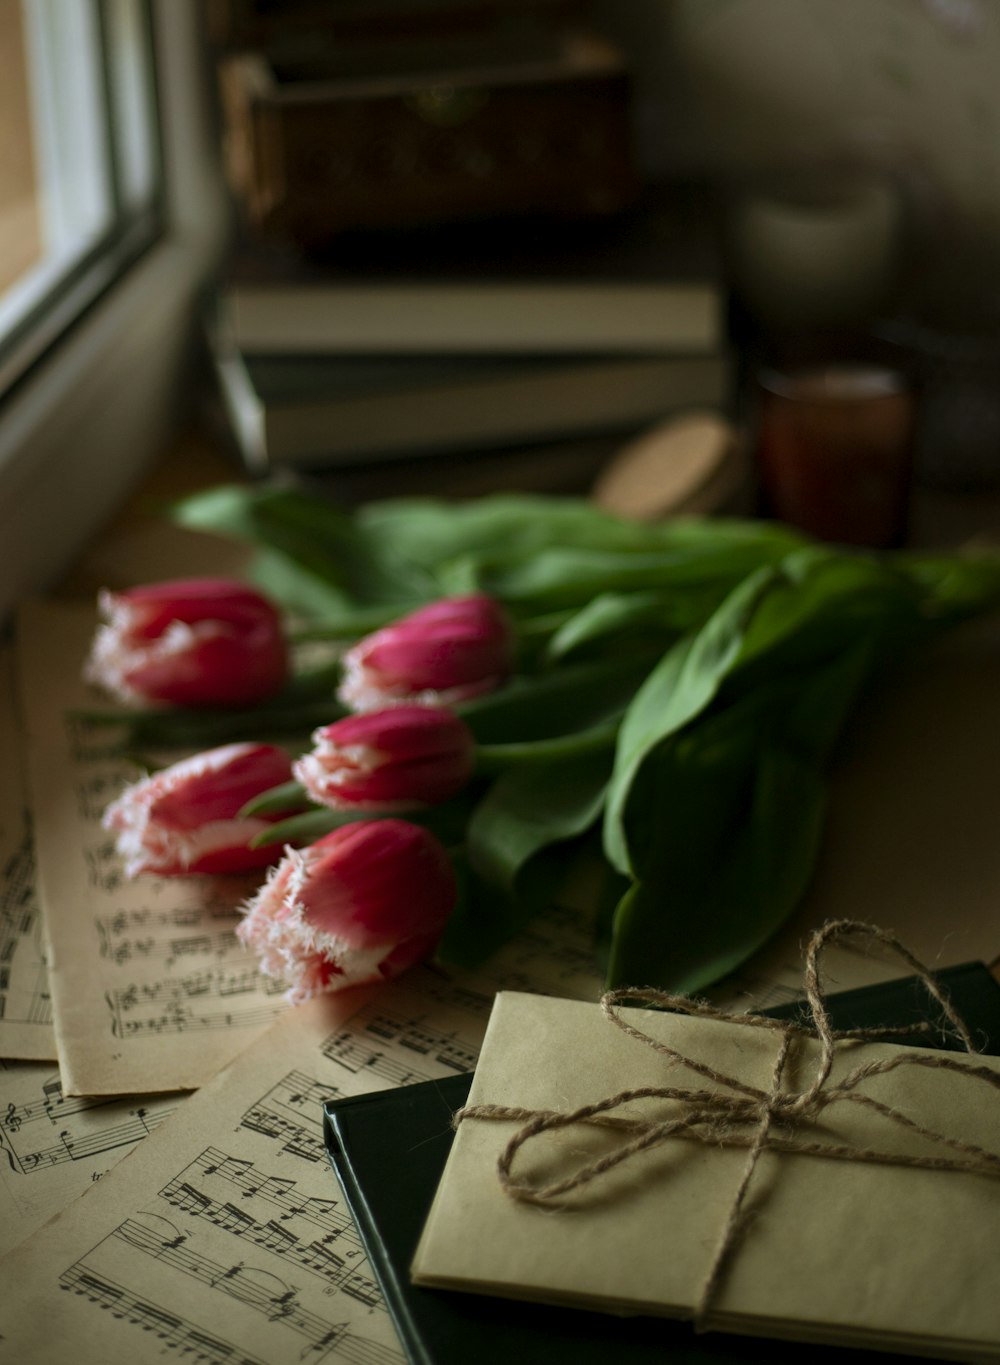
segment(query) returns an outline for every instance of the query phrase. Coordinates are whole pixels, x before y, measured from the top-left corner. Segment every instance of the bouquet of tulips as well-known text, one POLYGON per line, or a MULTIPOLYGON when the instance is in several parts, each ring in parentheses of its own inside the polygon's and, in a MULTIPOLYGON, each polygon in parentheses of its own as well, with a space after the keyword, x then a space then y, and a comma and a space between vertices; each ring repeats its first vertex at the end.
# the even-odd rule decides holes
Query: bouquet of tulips
POLYGON ((598 911, 596 945, 610 985, 639 982, 695 992, 737 967, 787 919, 807 887, 822 835, 828 775, 843 728, 874 675, 947 627, 1000 606, 1000 556, 874 554, 817 544, 776 523, 698 519, 648 526, 621 521, 580 500, 502 495, 464 504, 412 499, 370 504, 350 515, 310 494, 263 486, 212 490, 172 509, 182 525, 249 539, 259 548, 250 581, 186 580, 106 595, 87 677, 129 704, 117 713, 132 747, 178 745, 198 752, 131 785, 105 812, 129 874, 216 874, 270 867, 238 930, 267 970, 290 983, 292 999, 396 974, 431 952, 459 965, 476 966, 548 902, 572 859, 587 857, 598 911), (332 657, 307 663, 317 646, 332 657))

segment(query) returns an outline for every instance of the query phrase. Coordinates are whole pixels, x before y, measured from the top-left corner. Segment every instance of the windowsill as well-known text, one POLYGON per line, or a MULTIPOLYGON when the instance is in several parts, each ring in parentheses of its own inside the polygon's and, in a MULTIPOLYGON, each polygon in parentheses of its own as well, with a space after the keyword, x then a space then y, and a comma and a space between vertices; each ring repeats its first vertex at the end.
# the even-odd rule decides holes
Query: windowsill
POLYGON ((125 279, 61 345, 58 352, 13 395, 0 424, 0 617, 20 598, 50 585, 168 444, 182 413, 193 346, 193 322, 201 273, 196 256, 175 240, 154 246, 125 279))
POLYGON ((112 519, 87 543, 54 589, 59 597, 94 601, 101 588, 123 589, 137 584, 184 576, 242 575, 251 550, 232 541, 178 527, 163 512, 170 502, 220 484, 242 482, 245 478, 233 457, 196 422, 186 426, 116 511, 112 519))

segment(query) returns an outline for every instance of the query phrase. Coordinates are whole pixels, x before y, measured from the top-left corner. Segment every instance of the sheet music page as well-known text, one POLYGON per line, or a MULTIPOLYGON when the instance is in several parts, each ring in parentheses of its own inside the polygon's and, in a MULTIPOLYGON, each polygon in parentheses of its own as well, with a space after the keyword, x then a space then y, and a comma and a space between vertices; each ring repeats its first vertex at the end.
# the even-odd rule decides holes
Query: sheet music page
POLYGON ((41 910, 36 896, 34 847, 22 769, 15 694, 14 657, 12 648, 0 647, 0 754, 5 762, 0 788, 0 1058, 32 1060, 55 1060, 56 1053, 41 910))
POLYGON ((140 776, 135 766, 115 754, 115 730, 73 718, 72 710, 103 705, 80 679, 96 622, 90 609, 46 601, 28 607, 19 618, 18 666, 38 864, 38 892, 44 908, 50 951, 50 984, 62 1085, 66 1095, 124 1095, 198 1088, 284 1012, 283 986, 258 972, 254 955, 241 947, 234 935, 241 901, 259 884, 260 877, 125 879, 113 839, 101 826, 101 814, 124 784, 140 776))
POLYGON ((292 1010, 186 1104, 180 1118, 165 1124, 76 1203, 0 1263, 0 1278, 20 1289, 0 1310, 0 1335, 12 1359, 91 1365, 159 1360, 166 1349, 214 1365, 300 1365, 301 1361, 402 1365, 403 1355, 322 1146, 322 1101, 473 1069, 496 988, 502 986, 594 1000, 600 989, 589 952, 589 927, 579 913, 556 907, 499 956, 490 977, 452 974, 431 966, 418 968, 390 985, 319 998, 292 1010))
POLYGON ((0 1070, 0 1256, 18 1244, 105 1175, 115 1163, 180 1107, 187 1095, 132 1096, 125 1099, 64 1096, 59 1074, 53 1063, 2 1062, 0 1070))

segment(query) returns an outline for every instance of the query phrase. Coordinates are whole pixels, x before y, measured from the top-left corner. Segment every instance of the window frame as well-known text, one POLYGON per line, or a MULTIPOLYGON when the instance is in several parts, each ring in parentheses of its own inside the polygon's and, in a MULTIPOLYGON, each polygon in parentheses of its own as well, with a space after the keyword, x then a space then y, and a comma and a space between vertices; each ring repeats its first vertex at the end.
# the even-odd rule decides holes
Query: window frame
POLYGON ((104 116, 100 131, 107 168, 111 221, 106 229, 68 266, 0 340, 0 411, 20 380, 45 357, 75 323, 84 317, 88 308, 163 234, 165 209, 163 188, 164 166, 152 0, 135 0, 143 15, 143 55, 150 87, 143 92, 150 129, 151 191, 145 203, 130 209, 123 197, 118 136, 123 113, 116 94, 108 0, 93 0, 93 19, 97 36, 101 104, 104 116))
POLYGON ((222 174, 200 0, 151 0, 163 175, 156 234, 126 233, 102 280, 74 322, 40 348, 0 405, 0 620, 26 595, 48 590, 175 436, 191 410, 199 301, 222 256, 229 228, 229 205, 222 174))

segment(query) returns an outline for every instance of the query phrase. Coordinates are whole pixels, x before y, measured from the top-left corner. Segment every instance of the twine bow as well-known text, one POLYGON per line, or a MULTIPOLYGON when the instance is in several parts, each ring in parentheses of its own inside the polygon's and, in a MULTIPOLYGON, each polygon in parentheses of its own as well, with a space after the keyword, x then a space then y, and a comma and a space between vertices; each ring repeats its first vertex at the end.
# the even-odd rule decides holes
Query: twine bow
POLYGON ((992 1069, 934 1053, 902 1050, 861 1064, 834 1083, 829 1083, 837 1041, 884 1039, 915 1032, 914 1027, 833 1031, 820 985, 819 960, 825 947, 836 941, 858 936, 877 940, 895 951, 919 978, 968 1052, 977 1052, 967 1027, 925 966, 891 934, 872 925, 846 919, 829 922, 814 935, 807 948, 804 982, 814 1027, 757 1015, 727 1013, 703 1002, 653 989, 623 988, 605 993, 600 1002, 606 1018, 630 1037, 706 1078, 721 1089, 649 1086, 628 1089, 566 1112, 481 1104, 458 1110, 455 1125, 466 1119, 523 1121, 523 1126, 509 1139, 496 1164, 500 1183, 507 1195, 521 1202, 549 1207, 558 1206, 562 1198, 635 1156, 676 1136, 716 1146, 747 1147, 747 1160, 694 1310, 695 1327, 702 1329, 739 1231, 747 1193, 761 1153, 766 1149, 828 1158, 1000 1176, 1000 1154, 926 1127, 858 1088, 872 1077, 904 1066, 948 1070, 1000 1090, 1000 1075, 992 1069), (768 1087, 763 1090, 687 1056, 624 1019, 617 1010, 628 1001, 775 1032, 781 1036, 768 1087), (550 1184, 537 1187, 511 1173, 515 1156, 526 1143, 544 1132, 583 1123, 614 1127, 623 1133, 621 1146, 550 1184), (801 1135, 801 1128, 816 1121, 825 1109, 839 1103, 860 1104, 940 1148, 935 1155, 917 1155, 842 1144, 801 1135), (816 1037, 821 1047, 811 1083, 801 1091, 783 1090, 783 1075, 794 1038, 816 1037), (681 1112, 663 1120, 614 1116, 611 1111, 636 1100, 678 1100, 681 1112))

